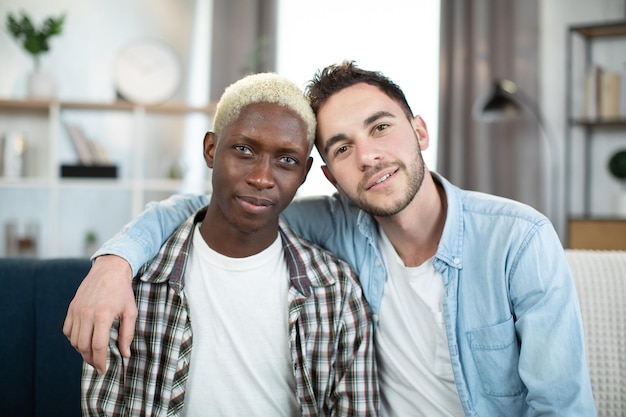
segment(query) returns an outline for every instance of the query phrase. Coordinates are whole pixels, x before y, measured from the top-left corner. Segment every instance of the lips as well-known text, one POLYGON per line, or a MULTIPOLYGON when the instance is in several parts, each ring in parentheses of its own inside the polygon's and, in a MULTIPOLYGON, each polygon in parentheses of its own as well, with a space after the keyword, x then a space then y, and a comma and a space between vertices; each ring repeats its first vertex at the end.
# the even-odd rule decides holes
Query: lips
POLYGON ((267 199, 248 196, 239 196, 238 199, 242 207, 247 211, 254 212, 258 212, 266 210, 274 204, 271 201, 267 199))
POLYGON ((371 177, 367 180, 365 189, 368 190, 378 185, 382 184, 390 178, 395 175, 398 169, 397 167, 392 167, 385 169, 381 170, 370 176, 371 177))

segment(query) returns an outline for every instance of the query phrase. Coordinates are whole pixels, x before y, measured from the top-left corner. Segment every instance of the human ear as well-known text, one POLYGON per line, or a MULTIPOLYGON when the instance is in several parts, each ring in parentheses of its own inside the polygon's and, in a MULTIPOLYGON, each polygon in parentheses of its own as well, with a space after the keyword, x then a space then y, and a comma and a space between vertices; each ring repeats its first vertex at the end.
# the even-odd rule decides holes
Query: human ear
POLYGON ((302 180, 300 185, 302 185, 305 181, 312 166, 313 161, 313 157, 311 157, 309 156, 306 163, 305 172, 302 180))
POLYGON ((415 131, 417 135, 421 151, 427 149, 429 145, 429 137, 426 124, 422 117, 416 114, 412 120, 412 124, 415 131))
POLYGON ((204 158, 206 163, 208 167, 212 169, 214 164, 215 153, 216 143, 216 138, 214 132, 206 132, 203 142, 204 154, 204 158))
POLYGON ((340 194, 344 194, 344 193, 338 184, 335 178, 328 168, 327 165, 322 165, 321 168, 325 176, 337 190, 340 194))

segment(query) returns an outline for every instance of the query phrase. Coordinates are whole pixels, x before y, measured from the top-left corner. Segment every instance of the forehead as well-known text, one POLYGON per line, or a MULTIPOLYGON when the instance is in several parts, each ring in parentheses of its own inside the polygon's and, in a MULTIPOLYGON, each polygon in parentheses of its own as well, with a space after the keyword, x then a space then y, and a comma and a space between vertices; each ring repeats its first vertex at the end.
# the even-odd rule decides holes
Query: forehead
POLYGON ((305 123, 293 110, 275 103, 254 103, 245 106, 241 109, 237 118, 231 123, 225 127, 226 132, 226 136, 237 135, 242 135, 250 138, 263 139, 268 141, 279 140, 288 140, 298 145, 301 143, 308 147, 307 136, 307 128, 305 123))
POLYGON ((382 112, 398 117, 405 118, 403 110, 399 104, 377 87, 366 83, 359 83, 344 89, 330 96, 319 109, 317 114, 318 140, 318 145, 325 143, 331 137, 338 135, 348 135, 353 129, 366 128, 371 117, 382 112))
POLYGON ((366 83, 359 83, 344 89, 330 96, 327 100, 320 108, 318 112, 318 126, 325 123, 328 124, 331 120, 336 119, 336 115, 341 112, 343 118, 347 117, 357 120, 365 115, 369 115, 383 110, 395 114, 404 114, 400 105, 377 87, 366 83))

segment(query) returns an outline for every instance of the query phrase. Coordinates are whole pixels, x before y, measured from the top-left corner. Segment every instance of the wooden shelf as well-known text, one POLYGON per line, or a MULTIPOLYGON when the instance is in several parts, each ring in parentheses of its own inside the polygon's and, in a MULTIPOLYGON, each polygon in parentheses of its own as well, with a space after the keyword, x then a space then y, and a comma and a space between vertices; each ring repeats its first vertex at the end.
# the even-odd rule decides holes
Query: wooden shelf
MULTIPOLYGON (((142 211, 147 201, 165 197, 180 190, 184 182, 155 176, 148 176, 146 169, 156 162, 145 151, 161 146, 164 153, 169 149, 178 152, 183 141, 170 140, 169 126, 179 126, 190 116, 200 120, 202 131, 208 130, 216 107, 214 102, 202 107, 180 102, 171 102, 155 105, 139 105, 126 101, 103 102, 62 100, 36 100, 0 98, 0 130, 22 130, 29 141, 28 150, 35 150, 26 166, 29 176, 17 178, 0 177, 0 224, 14 218, 21 222, 34 220, 41 225, 41 257, 74 256, 82 240, 81 230, 98 229, 101 236, 112 235, 123 224, 142 211), (107 136, 119 132, 128 138, 119 143, 114 162, 123 176, 116 178, 90 178, 62 177, 60 166, 68 158, 60 153, 70 143, 60 144, 68 133, 63 130, 66 115, 71 120, 85 120, 110 121, 109 126, 114 126, 107 136), (92 216, 94 205, 106 215, 104 219, 92 216), (160 131, 148 130, 154 126, 160 131)), ((174 154, 163 158, 155 163, 167 165, 167 160, 179 157, 174 154)), ((207 180, 204 184, 207 192, 211 185, 207 180)))
POLYGON ((621 20, 619 21, 611 22, 593 25, 588 25, 574 26, 570 27, 570 31, 573 32, 578 33, 586 37, 593 38, 620 36, 626 36, 626 21, 621 20))
POLYGON ((0 99, 0 110, 4 111, 19 112, 41 112, 48 113, 50 106, 50 101, 30 100, 18 100, 0 99))
POLYGON ((626 250, 626 219, 604 218, 570 218, 568 222, 568 243, 567 247, 571 249, 615 250, 626 250))
POLYGON ((600 128, 607 127, 605 128, 616 127, 626 127, 626 118, 602 119, 594 119, 578 118, 570 119, 570 123, 574 125, 586 127, 595 127, 600 128))
POLYGON ((189 113, 196 112, 208 114, 212 114, 215 110, 215 103, 211 103, 206 106, 191 106, 187 104, 179 102, 172 102, 154 105, 139 105, 126 101, 118 101, 107 103, 101 102, 79 101, 19 100, 11 99, 0 99, 0 109, 5 110, 16 110, 23 111, 27 110, 38 111, 47 111, 51 105, 56 105, 63 109, 88 110, 119 110, 130 111, 136 109, 144 109, 148 112, 171 113, 189 113))

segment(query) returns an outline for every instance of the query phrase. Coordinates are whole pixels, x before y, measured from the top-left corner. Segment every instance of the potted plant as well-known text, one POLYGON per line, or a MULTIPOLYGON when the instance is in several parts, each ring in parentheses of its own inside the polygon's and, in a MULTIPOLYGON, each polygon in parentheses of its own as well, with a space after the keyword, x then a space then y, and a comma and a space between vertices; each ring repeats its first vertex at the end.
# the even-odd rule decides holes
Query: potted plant
POLYGON ((23 10, 18 18, 10 12, 7 14, 6 27, 9 32, 24 49, 28 53, 31 55, 34 61, 34 70, 29 76, 28 88, 30 97, 50 97, 54 95, 54 80, 48 75, 41 72, 41 55, 49 51, 49 39, 54 36, 61 34, 65 18, 65 14, 60 15, 58 18, 48 17, 39 28, 34 25, 31 18, 23 10))
POLYGON ((609 172, 621 183, 621 191, 616 197, 616 214, 622 217, 626 217, 626 149, 620 150, 613 154, 609 160, 608 167, 609 172))
POLYGON ((90 229, 85 233, 84 244, 84 255, 87 257, 91 257, 95 253, 99 246, 98 243, 98 237, 95 231, 90 229))

